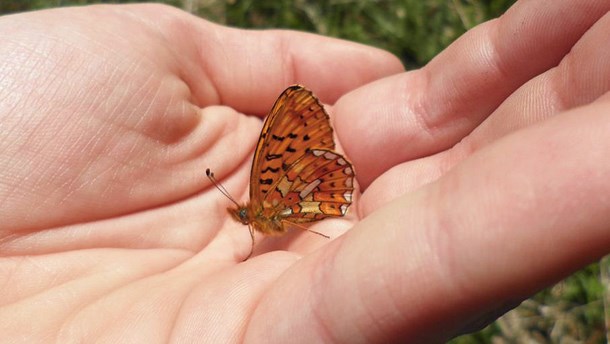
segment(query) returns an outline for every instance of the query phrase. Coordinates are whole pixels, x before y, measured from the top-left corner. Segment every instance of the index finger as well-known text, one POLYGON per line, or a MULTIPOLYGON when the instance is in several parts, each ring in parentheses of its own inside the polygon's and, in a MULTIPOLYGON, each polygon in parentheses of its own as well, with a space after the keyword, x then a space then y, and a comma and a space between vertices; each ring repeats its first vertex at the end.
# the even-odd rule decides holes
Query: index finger
POLYGON ((192 16, 187 22, 181 18, 180 25, 170 25, 171 31, 165 33, 170 41, 180 45, 175 49, 187 54, 178 58, 183 59, 182 76, 192 90, 195 102, 200 106, 221 104, 229 106, 240 112, 263 115, 267 113, 272 103, 285 88, 292 84, 302 84, 313 90, 324 103, 333 103, 344 93, 369 82, 404 70, 398 58, 383 50, 347 41, 308 33, 286 30, 247 30, 225 27, 192 16))
POLYGON ((422 69, 385 79, 359 89, 343 97, 335 106, 336 121, 345 124, 337 127, 337 131, 346 152, 358 168, 360 185, 365 188, 383 172, 400 163, 440 152, 453 146, 491 114, 507 97, 528 80, 557 65, 586 31, 610 9, 610 3, 606 1, 583 1, 576 8, 570 0, 519 1, 500 18, 483 24, 469 31, 422 69), (352 140, 347 137, 359 137, 352 140))

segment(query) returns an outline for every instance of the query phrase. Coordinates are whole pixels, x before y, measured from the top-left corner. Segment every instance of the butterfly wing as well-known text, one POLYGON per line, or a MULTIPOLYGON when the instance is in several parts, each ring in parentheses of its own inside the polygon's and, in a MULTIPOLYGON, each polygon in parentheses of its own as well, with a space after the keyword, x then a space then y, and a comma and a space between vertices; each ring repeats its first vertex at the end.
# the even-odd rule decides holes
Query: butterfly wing
POLYGON ((286 174, 282 176, 275 189, 268 197, 273 197, 272 206, 281 218, 297 223, 314 221, 329 217, 344 216, 352 200, 354 172, 352 165, 342 156, 334 151, 317 149, 309 150, 287 170, 286 174))
POLYGON ((280 179, 284 176, 289 168, 311 148, 333 150, 334 148, 333 134, 328 115, 316 97, 307 89, 299 85, 289 87, 279 96, 264 123, 254 156, 250 182, 250 200, 254 203, 262 203, 264 198, 270 202, 279 197, 277 192, 273 192, 280 179))

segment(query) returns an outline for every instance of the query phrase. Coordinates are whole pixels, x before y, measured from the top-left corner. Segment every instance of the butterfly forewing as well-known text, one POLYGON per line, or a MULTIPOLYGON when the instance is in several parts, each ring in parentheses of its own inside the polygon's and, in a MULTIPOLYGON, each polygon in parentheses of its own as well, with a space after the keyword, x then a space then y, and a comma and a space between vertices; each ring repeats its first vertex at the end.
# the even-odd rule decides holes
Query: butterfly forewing
POLYGON ((301 86, 296 85, 288 88, 278 98, 264 124, 255 153, 251 172, 250 189, 250 196, 251 202, 261 201, 268 193, 273 191, 280 179, 292 165, 311 148, 334 150, 333 132, 329 122, 329 117, 315 96, 308 90, 301 86))

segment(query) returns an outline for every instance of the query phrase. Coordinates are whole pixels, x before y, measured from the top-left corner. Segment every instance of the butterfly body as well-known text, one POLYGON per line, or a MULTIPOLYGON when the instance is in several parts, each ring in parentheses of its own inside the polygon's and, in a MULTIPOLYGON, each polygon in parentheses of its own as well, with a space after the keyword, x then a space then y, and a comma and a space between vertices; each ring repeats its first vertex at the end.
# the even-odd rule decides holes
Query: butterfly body
POLYGON ((249 227, 254 247, 254 230, 267 235, 280 235, 286 232, 289 226, 321 220, 328 217, 339 217, 345 215, 352 199, 354 172, 352 165, 340 154, 334 151, 335 145, 329 116, 313 93, 302 86, 296 85, 289 87, 279 96, 266 119, 255 151, 250 178, 250 202, 227 209, 233 219, 249 227))
POLYGON ((278 213, 269 211, 260 206, 256 207, 250 203, 247 203, 236 208, 228 208, 227 210, 233 219, 245 225, 252 226, 253 229, 266 235, 282 235, 287 229, 282 224, 282 220, 278 213))

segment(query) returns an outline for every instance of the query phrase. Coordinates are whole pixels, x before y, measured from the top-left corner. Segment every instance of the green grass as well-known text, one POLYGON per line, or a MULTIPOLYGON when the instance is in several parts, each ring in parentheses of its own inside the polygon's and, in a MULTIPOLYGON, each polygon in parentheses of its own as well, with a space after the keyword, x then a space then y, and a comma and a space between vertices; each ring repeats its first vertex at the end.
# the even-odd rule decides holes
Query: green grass
MULTIPOLYGON (((287 28, 313 32, 360 42, 389 50, 402 59, 406 66, 413 68, 423 65, 465 31, 479 23, 502 14, 515 0, 459 1, 436 0, 432 1, 410 0, 395 1, 361 0, 308 1, 302 0, 257 1, 253 0, 240 1, 196 0, 169 0, 160 2, 183 8, 187 8, 196 14, 214 21, 232 26, 248 28, 287 28)), ((10 1, 0 1, 0 13, 6 13, 61 6, 82 5, 93 3, 133 3, 142 1, 41 0, 10 1)))
MULTIPOLYGON (((477 24, 498 16, 511 6, 514 0, 376 0, 287 1, 249 0, 242 1, 234 0, 169 0, 158 1, 182 8, 216 22, 236 27, 251 28, 287 28, 313 32, 360 42, 388 50, 398 56, 408 68, 416 68, 426 63, 459 36, 477 24)), ((509 313, 481 331, 454 339, 452 344, 486 343, 556 343, 560 342, 587 343, 604 343, 606 339, 604 323, 603 286, 600 280, 600 266, 595 263, 554 286, 540 292, 509 313)), ((84 5, 92 3, 131 3, 140 1, 36 0, 16 1, 4 0, 0 2, 0 14, 71 5, 84 5)))

